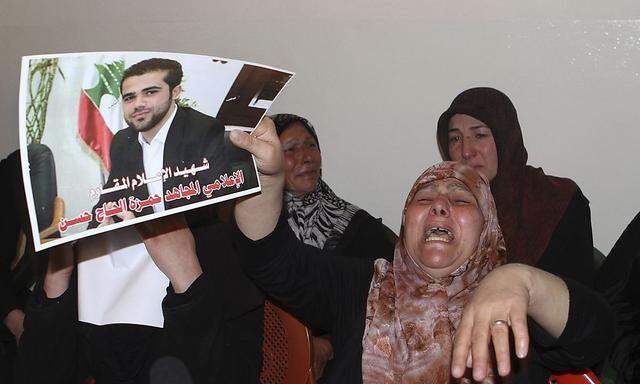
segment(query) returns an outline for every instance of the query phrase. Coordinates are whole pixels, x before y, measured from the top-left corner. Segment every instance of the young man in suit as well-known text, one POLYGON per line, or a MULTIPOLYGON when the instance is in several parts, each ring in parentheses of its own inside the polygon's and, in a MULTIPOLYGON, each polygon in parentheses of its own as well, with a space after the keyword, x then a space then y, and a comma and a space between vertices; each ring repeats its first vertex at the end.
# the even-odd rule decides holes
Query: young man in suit
MULTIPOLYGON (((156 366, 165 357, 177 358, 186 368, 194 383, 256 383, 258 379, 262 338, 263 296, 241 271, 232 245, 229 225, 218 218, 215 206, 185 212, 183 219, 177 215, 124 228, 80 240, 72 252, 70 247, 58 249, 50 259, 47 273, 27 308, 27 328, 18 361, 19 382, 83 382, 88 377, 94 377, 98 383, 149 383, 154 381, 154 373, 168 368, 156 366)), ((224 149, 224 127, 215 119, 192 109, 178 106, 176 102, 181 92, 182 70, 178 62, 166 59, 149 59, 133 65, 125 71, 121 85, 124 115, 128 127, 115 135, 110 150, 112 167, 106 188, 113 186, 115 180, 144 173, 146 179, 154 177, 167 167, 184 169, 192 164, 200 165, 205 157, 211 166, 207 171, 148 182, 133 191, 133 196, 142 200, 154 195, 162 196, 162 203, 147 207, 138 214, 158 212, 178 206, 178 200, 164 202, 165 192, 177 185, 198 181, 232 171, 236 165, 227 161, 228 151, 224 149)), ((131 196, 131 190, 121 190, 103 196, 94 211, 105 201, 131 196)), ((95 219, 90 226, 100 225, 95 219)))

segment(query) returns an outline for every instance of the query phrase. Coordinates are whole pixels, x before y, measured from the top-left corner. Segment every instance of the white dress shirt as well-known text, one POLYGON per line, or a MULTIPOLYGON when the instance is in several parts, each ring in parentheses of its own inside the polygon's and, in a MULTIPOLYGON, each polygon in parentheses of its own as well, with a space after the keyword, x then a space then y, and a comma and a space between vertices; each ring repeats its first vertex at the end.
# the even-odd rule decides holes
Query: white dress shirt
MULTIPOLYGON (((164 146, 169 130, 170 126, 174 119, 177 109, 174 103, 172 112, 169 118, 149 143, 145 140, 141 132, 138 133, 138 140, 142 149, 145 174, 145 178, 150 178, 160 176, 163 168, 163 162, 164 146)), ((146 184, 149 191, 149 196, 156 195, 160 196, 163 200, 161 204, 157 204, 153 206, 154 212, 161 212, 165 210, 164 204, 163 181, 160 179, 156 181, 146 184)))
MULTIPOLYGON (((165 295, 169 280, 157 267, 149 255, 135 227, 129 226, 78 241, 78 313, 80 321, 98 325, 115 324, 121 323, 163 327, 163 319, 161 303, 165 295)), ((177 110, 174 103, 170 117, 148 144, 139 132, 138 140, 142 148, 145 174, 145 178, 156 177, 163 167, 164 144, 177 110)), ((150 196, 156 194, 164 198, 162 179, 147 184, 150 196)), ((153 206, 155 212, 164 211, 164 203, 153 206)))

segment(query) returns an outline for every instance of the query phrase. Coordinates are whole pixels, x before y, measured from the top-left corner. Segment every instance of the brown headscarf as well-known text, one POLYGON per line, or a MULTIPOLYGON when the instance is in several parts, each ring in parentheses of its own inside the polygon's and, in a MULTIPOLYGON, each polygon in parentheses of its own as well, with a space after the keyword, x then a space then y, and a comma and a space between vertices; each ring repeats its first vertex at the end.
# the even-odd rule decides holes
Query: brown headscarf
POLYGON ((555 229, 563 215, 576 190, 577 186, 572 180, 545 175, 541 168, 535 168, 527 165, 527 152, 524 145, 516 110, 510 100, 504 93, 492 88, 473 88, 463 92, 456 97, 449 108, 441 116, 438 122, 437 139, 442 158, 451 161, 448 151, 448 131, 450 118, 456 114, 465 114, 484 122, 491 130, 497 147, 498 163, 498 171, 496 176, 491 182, 491 189, 496 203, 500 225, 503 231, 508 251, 508 261, 535 265, 544 253, 555 229))
POLYGON ((505 248, 488 182, 473 169, 459 163, 443 162, 427 169, 415 182, 406 200, 403 215, 403 221, 392 264, 382 259, 377 260, 367 302, 366 321, 363 340, 362 370, 364 383, 392 383, 396 384, 429 383, 436 384, 449 383, 451 358, 454 332, 460 321, 463 308, 474 289, 485 275, 504 260, 505 248), (447 178, 455 178, 464 183, 475 196, 484 219, 484 223, 476 251, 468 260, 449 276, 439 279, 431 277, 406 251, 404 240, 404 215, 415 194, 424 184, 447 178))

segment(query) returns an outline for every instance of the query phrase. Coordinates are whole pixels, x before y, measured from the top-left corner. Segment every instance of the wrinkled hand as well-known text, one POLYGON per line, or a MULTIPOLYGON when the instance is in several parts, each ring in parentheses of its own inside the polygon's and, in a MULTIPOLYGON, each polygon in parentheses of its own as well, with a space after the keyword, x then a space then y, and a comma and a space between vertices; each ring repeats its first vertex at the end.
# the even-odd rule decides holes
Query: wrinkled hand
POLYGON ((322 377, 324 369, 328 361, 334 358, 333 349, 330 340, 324 337, 315 337, 315 335, 312 339, 313 357, 313 362, 312 369, 314 377, 316 380, 322 377))
POLYGON ((495 269, 484 278, 476 289, 471 299, 465 307, 462 319, 458 327, 455 338, 452 360, 452 375, 456 378, 463 377, 466 367, 473 368, 473 377, 475 381, 481 382, 485 380, 491 371, 491 357, 490 344, 493 345, 499 376, 507 376, 511 370, 510 361, 509 335, 513 332, 516 356, 523 358, 528 354, 529 340, 527 325, 527 312, 530 301, 531 280, 527 269, 518 264, 510 264, 495 269))
POLYGON ((8 313, 4 320, 4 323, 6 326, 14 336, 18 345, 22 334, 24 329, 23 327, 25 315, 23 311, 19 309, 14 309, 8 313))
POLYGON ((264 117, 250 135, 245 132, 238 130, 234 130, 230 132, 230 138, 233 144, 252 153, 255 157, 257 167, 260 174, 262 183, 270 182, 273 177, 283 176, 283 153, 280 141, 273 122, 270 118, 264 117))
POLYGON ((238 130, 231 132, 230 136, 231 140, 235 145, 252 153, 255 157, 261 183, 261 194, 249 196, 238 200, 235 209, 236 222, 240 230, 249 238, 255 240, 262 238, 268 234, 274 229, 281 211, 282 203, 282 196, 284 185, 283 158, 283 151, 273 121, 265 116, 250 135, 238 130))
POLYGON ((55 298, 60 296, 68 289, 70 278, 74 269, 74 252, 72 244, 67 243, 52 248, 49 255, 48 265, 43 287, 46 295, 49 298, 55 298))
POLYGON ((203 273, 196 254, 194 238, 182 214, 176 214, 135 225, 143 240, 148 252, 157 266, 169 279, 176 293, 184 293, 193 282, 203 273))

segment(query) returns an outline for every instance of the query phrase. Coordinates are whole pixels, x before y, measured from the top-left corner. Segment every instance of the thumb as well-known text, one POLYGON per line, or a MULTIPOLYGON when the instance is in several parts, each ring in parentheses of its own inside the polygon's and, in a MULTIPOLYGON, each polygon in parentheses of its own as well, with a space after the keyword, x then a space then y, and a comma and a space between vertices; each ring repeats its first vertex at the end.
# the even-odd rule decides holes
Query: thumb
POLYGON ((237 129, 233 130, 229 133, 229 137, 232 143, 239 148, 247 150, 251 153, 252 138, 249 134, 243 131, 237 129))

